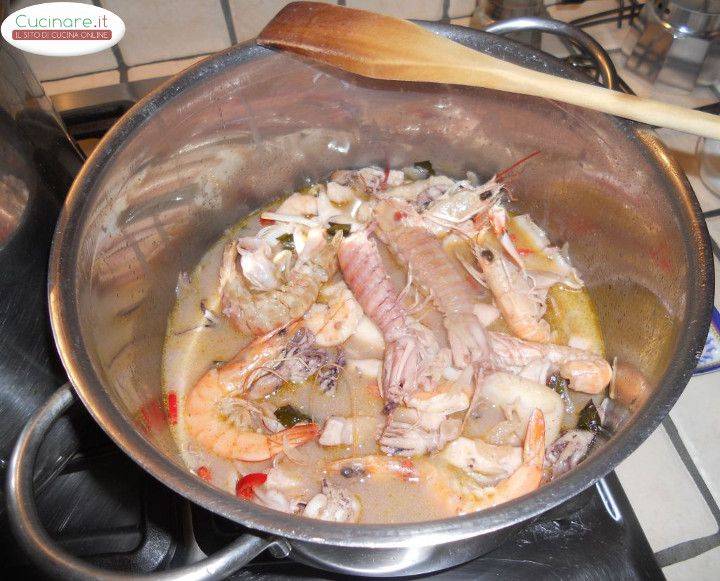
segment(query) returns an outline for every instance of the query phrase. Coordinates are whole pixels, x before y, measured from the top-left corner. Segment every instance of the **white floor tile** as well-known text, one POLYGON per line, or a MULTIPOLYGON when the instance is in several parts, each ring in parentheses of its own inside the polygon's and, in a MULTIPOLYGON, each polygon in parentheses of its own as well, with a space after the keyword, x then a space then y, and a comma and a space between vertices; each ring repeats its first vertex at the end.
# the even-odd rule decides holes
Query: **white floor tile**
POLYGON ((671 411, 671 416, 683 441, 707 485, 717 502, 720 502, 720 448, 718 444, 718 418, 720 418, 720 372, 712 372, 693 377, 680 399, 671 411))
POLYGON ((48 96, 65 93, 80 91, 97 87, 112 85, 119 83, 120 75, 117 70, 109 71, 86 75, 79 76, 57 81, 44 81, 42 84, 45 91, 48 96))
POLYGON ((691 559, 665 567, 663 571, 668 581, 717 581, 720 577, 720 548, 716 548, 691 559))
MULTIPOLYGON (((707 225, 711 236, 720 246, 720 216, 718 216, 707 220, 707 225)), ((716 305, 718 305, 717 294, 718 289, 716 283, 716 305)), ((717 269, 716 271, 716 277, 718 276, 717 269)))
POLYGON ((617 473, 654 552, 684 541, 716 533, 717 525, 708 507, 674 448, 663 427, 659 427, 646 442, 617 468, 617 473))

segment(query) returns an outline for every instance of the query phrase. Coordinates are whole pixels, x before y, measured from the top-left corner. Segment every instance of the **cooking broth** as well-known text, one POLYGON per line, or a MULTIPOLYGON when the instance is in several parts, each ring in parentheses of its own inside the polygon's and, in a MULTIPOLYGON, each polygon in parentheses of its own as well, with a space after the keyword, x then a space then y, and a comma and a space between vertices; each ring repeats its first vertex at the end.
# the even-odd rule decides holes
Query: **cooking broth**
POLYGON ((193 272, 181 276, 165 342, 163 376, 167 401, 173 401, 174 433, 184 461, 200 477, 242 499, 294 514, 343 522, 390 523, 431 520, 483 509, 522 495, 575 466, 588 453, 599 419, 595 404, 601 403, 611 374, 592 301, 566 255, 526 216, 509 216, 504 209, 504 189, 497 179, 481 185, 473 174, 463 181, 433 174, 431 166, 421 164, 401 171, 372 168, 336 171, 327 182, 313 185, 247 217, 207 251, 193 272))

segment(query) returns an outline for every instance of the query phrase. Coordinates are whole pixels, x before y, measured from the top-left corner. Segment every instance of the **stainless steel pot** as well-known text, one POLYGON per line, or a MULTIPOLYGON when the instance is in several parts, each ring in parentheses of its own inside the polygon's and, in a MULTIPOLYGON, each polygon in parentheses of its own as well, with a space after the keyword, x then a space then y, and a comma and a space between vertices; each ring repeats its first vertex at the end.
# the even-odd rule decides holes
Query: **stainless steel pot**
MULTIPOLYGON (((707 333, 713 288, 713 269, 707 232, 696 200, 684 175, 649 128, 542 99, 468 88, 371 81, 320 68, 298 58, 249 44, 238 46, 194 66, 141 101, 105 137, 74 182, 58 226, 52 252, 49 297, 56 344, 78 397, 115 442, 148 472, 190 500, 246 526, 249 532, 229 549, 192 570, 168 575, 198 577, 225 574, 270 545, 304 562, 335 571, 380 576, 424 573, 461 563, 493 548, 524 522, 572 497, 610 471, 653 431, 677 399, 693 372, 707 333), (459 175, 469 168, 487 176, 538 148, 543 154, 511 184, 521 210, 529 211, 558 240, 570 240, 574 260, 596 298, 609 354, 639 368, 647 377, 651 395, 638 403, 610 440, 572 472, 527 497, 476 514, 430 522, 400 525, 343 525, 291 516, 238 500, 195 477, 183 466, 162 411, 160 363, 166 323, 180 273, 188 271, 228 226, 269 199, 338 168, 373 163, 399 165, 430 158, 441 171, 459 175)), ((38 523, 31 496, 32 460, 45 430, 73 399, 69 388, 59 391, 26 429, 13 456, 9 482, 14 531, 50 574, 94 578, 98 572, 54 548, 38 523)), ((432 29, 476 49, 531 68, 582 79, 579 74, 550 57, 486 33, 433 24, 432 29)))

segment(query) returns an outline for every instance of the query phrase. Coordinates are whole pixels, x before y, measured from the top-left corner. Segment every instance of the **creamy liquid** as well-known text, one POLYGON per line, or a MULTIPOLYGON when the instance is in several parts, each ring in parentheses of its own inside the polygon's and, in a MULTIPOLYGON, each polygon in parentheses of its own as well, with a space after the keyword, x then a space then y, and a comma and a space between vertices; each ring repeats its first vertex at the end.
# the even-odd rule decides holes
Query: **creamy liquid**
MULTIPOLYGON (((320 427, 330 415, 362 418, 352 446, 322 447, 314 441, 291 450, 291 459, 282 454, 276 457, 288 474, 302 476, 306 500, 319 491, 322 477, 358 495, 362 510, 359 523, 394 523, 432 520, 453 515, 426 483, 405 480, 391 475, 345 478, 326 469, 330 461, 378 453, 377 437, 382 429, 382 401, 376 383, 347 368, 341 374, 334 396, 323 395, 312 382, 294 386, 283 386, 267 398, 275 407, 290 404, 313 419, 320 427)), ((166 398, 172 391, 177 399, 177 421, 173 430, 184 461, 191 470, 208 474, 212 484, 234 494, 238 478, 248 473, 265 472, 272 466, 273 461, 255 462, 228 461, 207 452, 188 437, 184 422, 184 398, 204 373, 213 366, 231 359, 249 343, 252 338, 239 333, 221 313, 218 280, 223 249, 230 239, 255 234, 261 227, 258 220, 260 212, 256 212, 232 229, 207 252, 193 272, 178 282, 176 305, 169 320, 163 359, 163 375, 166 398), (203 308, 215 314, 210 323, 203 313, 203 308)), ((505 419, 501 410, 486 402, 482 402, 477 412, 468 418, 463 435, 473 438, 481 437, 493 444, 508 443, 519 446, 518 438, 497 432, 494 427, 505 419)), ((380 245, 382 257, 397 288, 405 286, 405 274, 386 249, 380 245)), ((423 323, 435 331, 443 346, 447 344, 440 314, 430 307, 422 319, 423 323)), ((590 397, 585 394, 571 393, 576 405, 575 413, 565 415, 562 426, 569 428, 576 426, 577 414, 590 397)), ((425 461, 447 470, 444 463, 431 457, 425 461)), ((507 330, 500 319, 490 329, 507 330)), ((486 292, 478 286, 479 297, 486 292)), ((461 419, 464 413, 455 415, 461 419)))
MULTIPOLYGON (((241 475, 254 472, 267 472, 273 461, 259 462, 228 461, 205 451, 188 437, 184 423, 184 402, 186 396, 201 376, 212 366, 231 359, 252 339, 238 332, 220 312, 218 278, 223 248, 230 238, 253 234, 260 228, 257 213, 229 232, 208 251, 186 281, 179 281, 176 304, 169 321, 163 358, 164 393, 174 392, 177 402, 177 420, 173 432, 185 463, 194 473, 202 466, 209 470, 213 484, 234 494, 236 482, 241 475), (208 325, 200 305, 219 315, 216 324, 208 325)), ((323 477, 358 495, 362 508, 360 522, 377 523, 395 523, 438 519, 450 515, 423 484, 383 475, 348 479, 325 471, 327 461, 377 453, 378 447, 375 438, 381 428, 378 420, 384 403, 378 394, 376 382, 362 377, 348 368, 342 373, 334 396, 323 396, 311 382, 291 387, 282 387, 267 399, 276 406, 291 404, 321 425, 328 416, 362 417, 361 423, 363 427, 352 446, 322 447, 314 441, 293 450, 292 457, 303 461, 303 465, 282 458, 283 470, 290 474, 304 475, 308 498, 320 491, 320 482, 323 477)), ((395 267, 397 277, 405 276, 395 267)))

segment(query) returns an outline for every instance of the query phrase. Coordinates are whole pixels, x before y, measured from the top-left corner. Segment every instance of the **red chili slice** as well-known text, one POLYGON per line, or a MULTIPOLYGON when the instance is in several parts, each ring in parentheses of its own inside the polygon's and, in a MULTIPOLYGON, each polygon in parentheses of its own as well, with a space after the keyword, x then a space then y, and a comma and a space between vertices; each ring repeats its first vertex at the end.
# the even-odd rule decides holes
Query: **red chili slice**
POLYGON ((265 226, 272 225, 276 223, 276 221, 272 219, 262 218, 260 218, 259 221, 260 225, 265 226))
POLYGON ((236 488, 236 495, 241 498, 248 500, 250 500, 254 493, 254 488, 261 485, 266 482, 268 476, 264 473, 251 473, 244 476, 237 481, 236 488))
POLYGON ((200 466, 196 471, 198 476, 202 479, 207 482, 211 482, 212 478, 212 476, 211 472, 209 468, 205 466, 200 466))
POLYGON ((177 404, 177 395, 175 391, 169 391, 167 397, 168 413, 169 423, 174 426, 177 422, 178 411, 177 404))

